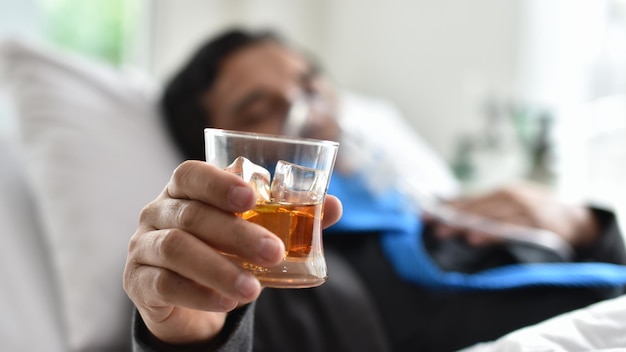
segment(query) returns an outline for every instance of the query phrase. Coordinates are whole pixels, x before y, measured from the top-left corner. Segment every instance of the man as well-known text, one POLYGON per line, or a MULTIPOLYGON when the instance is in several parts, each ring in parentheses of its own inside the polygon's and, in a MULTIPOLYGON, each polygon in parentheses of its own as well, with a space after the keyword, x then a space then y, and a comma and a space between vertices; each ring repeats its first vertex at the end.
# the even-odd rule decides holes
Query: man
MULTIPOLYGON (((185 159, 198 159, 181 163, 160 196, 143 209, 136 233, 131 238, 123 285, 138 310, 133 331, 137 350, 208 351, 359 351, 452 350, 497 337, 516 329, 621 293, 621 287, 606 289, 535 284, 481 289, 450 285, 444 280, 431 282, 405 276, 385 244, 394 224, 402 224, 407 214, 369 195, 356 176, 342 172, 340 163, 332 180, 345 205, 346 215, 324 239, 330 279, 319 288, 295 290, 263 289, 253 276, 224 258, 219 252, 232 253, 260 266, 277 264, 280 260, 285 246, 273 233, 233 215, 253 207, 256 198, 252 190, 240 178, 196 160, 203 160, 203 128, 209 126, 226 129, 282 134, 292 102, 305 96, 326 104, 314 118, 307 135, 329 139, 342 138, 336 119, 337 99, 312 62, 268 33, 248 33, 237 30, 225 33, 203 46, 167 87, 163 98, 163 110, 168 126, 185 159), (389 214, 389 218, 368 229, 346 225, 359 205, 367 217, 389 214)), ((556 201, 542 191, 508 188, 484 197, 460 201, 456 206, 501 220, 553 230, 577 249, 576 260, 624 263, 624 246, 610 214, 556 201)), ((527 261, 529 255, 547 261, 555 260, 542 251, 486 239, 485 234, 469 233, 434 224, 425 224, 412 215, 401 232, 422 240, 437 264, 452 271, 465 271, 469 277, 488 268, 527 261)), ((324 227, 329 227, 340 219, 343 207, 337 198, 329 195, 325 204, 324 227)))

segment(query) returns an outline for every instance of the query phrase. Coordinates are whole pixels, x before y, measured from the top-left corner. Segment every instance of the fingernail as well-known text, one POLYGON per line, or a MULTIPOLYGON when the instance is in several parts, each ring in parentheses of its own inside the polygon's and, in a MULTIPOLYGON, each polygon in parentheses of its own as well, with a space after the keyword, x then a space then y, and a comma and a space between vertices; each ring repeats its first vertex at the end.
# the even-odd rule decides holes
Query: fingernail
POLYGON ((251 201, 254 197, 253 190, 247 187, 241 186, 235 186, 230 189, 229 195, 229 199, 231 203, 236 207, 241 209, 242 208, 247 208, 251 206, 251 201))
POLYGON ((241 274, 236 280, 235 284, 235 288, 240 295, 244 298, 248 299, 253 297, 260 288, 260 284, 257 279, 249 274, 241 274))
POLYGON ((269 262, 275 262, 277 259, 282 257, 283 249, 279 242, 271 238, 263 238, 260 243, 259 247, 259 251, 258 253, 261 258, 269 262))

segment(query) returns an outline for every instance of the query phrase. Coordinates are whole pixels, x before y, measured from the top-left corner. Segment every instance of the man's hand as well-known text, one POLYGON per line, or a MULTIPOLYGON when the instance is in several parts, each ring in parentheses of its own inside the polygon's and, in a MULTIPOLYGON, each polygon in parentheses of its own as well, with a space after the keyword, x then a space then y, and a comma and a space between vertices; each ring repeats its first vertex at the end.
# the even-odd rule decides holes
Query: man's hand
MULTIPOLYGON (((279 263, 283 256, 284 245, 278 237, 264 228, 236 217, 233 213, 247 210, 255 206, 256 196, 253 189, 237 176, 199 161, 186 161, 175 170, 171 179, 160 195, 142 210, 137 230, 130 240, 127 260, 123 278, 124 289, 134 303, 151 333, 163 341, 170 343, 187 343, 205 341, 215 337, 223 328, 227 312, 241 305, 255 300, 261 292, 261 286, 256 278, 227 259, 221 252, 235 255, 251 263, 262 266, 271 266, 279 263)), ((337 198, 328 195, 325 205, 324 227, 329 226, 338 220, 341 214, 341 205, 337 198)))
MULTIPOLYGON (((529 227, 549 230, 559 235, 572 246, 580 247, 592 244, 596 239, 599 232, 597 223, 589 208, 576 204, 566 203, 556 197, 547 190, 536 185, 524 184, 520 184, 495 190, 488 194, 450 201, 447 205, 464 212, 507 223, 529 227)), ((469 243, 476 245, 486 245, 500 242, 504 239, 486 234, 461 228, 456 228, 440 223, 434 223, 436 233, 441 237, 465 236, 469 243)), ((427 221, 433 221, 427 217, 427 221)))

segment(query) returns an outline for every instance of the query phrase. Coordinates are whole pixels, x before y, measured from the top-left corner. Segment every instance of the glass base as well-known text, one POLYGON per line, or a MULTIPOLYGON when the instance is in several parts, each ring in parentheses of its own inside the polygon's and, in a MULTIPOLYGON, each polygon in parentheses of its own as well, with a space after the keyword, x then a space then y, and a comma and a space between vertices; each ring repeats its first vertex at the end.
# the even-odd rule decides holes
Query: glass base
POLYGON ((326 282, 326 278, 322 278, 316 277, 311 275, 306 277, 298 276, 291 277, 288 275, 272 276, 268 276, 261 274, 254 273, 260 282, 263 287, 274 288, 310 288, 319 286, 326 282))
POLYGON ((260 282, 262 286, 272 288, 307 288, 319 286, 326 282, 327 278, 327 270, 325 261, 323 256, 318 256, 306 258, 286 258, 279 264, 273 267, 263 267, 244 262, 235 256, 226 255, 232 260, 245 269, 251 272, 260 282))

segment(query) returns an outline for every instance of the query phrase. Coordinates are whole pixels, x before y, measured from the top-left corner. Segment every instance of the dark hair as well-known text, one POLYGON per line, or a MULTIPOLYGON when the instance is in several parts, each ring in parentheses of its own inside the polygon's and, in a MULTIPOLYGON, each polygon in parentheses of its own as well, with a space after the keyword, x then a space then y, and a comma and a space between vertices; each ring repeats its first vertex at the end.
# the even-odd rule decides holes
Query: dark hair
POLYGON ((210 122, 209 112, 201 105, 201 98, 204 92, 211 88, 217 78, 220 66, 224 59, 238 50, 255 43, 263 41, 272 41, 282 43, 279 37, 271 31, 251 32, 240 29, 229 29, 201 46, 183 67, 169 82, 165 87, 160 103, 160 110, 170 135, 185 159, 204 160, 204 143, 203 130, 210 122))

